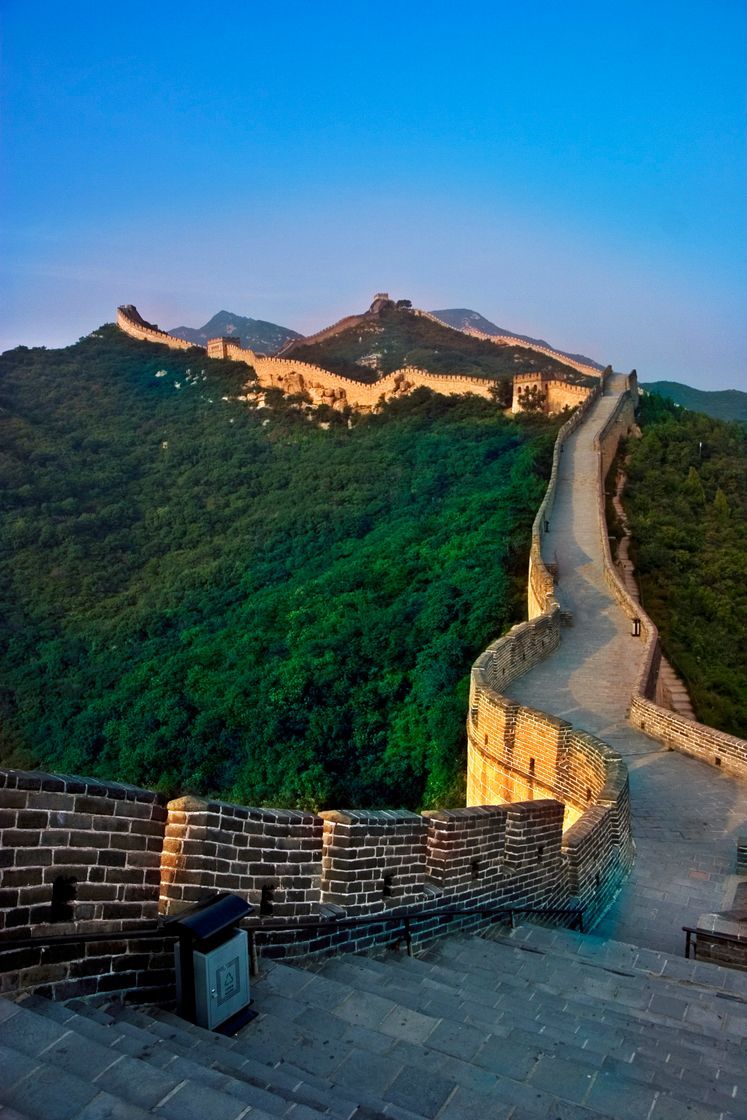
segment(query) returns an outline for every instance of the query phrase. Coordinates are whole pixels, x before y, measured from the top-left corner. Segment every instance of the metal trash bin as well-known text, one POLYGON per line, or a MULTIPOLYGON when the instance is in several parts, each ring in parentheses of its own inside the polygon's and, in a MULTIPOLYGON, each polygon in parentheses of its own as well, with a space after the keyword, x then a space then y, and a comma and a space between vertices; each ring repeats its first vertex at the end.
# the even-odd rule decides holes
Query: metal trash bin
POLYGON ((250 998, 248 942, 247 932, 236 928, 238 922, 252 911, 253 907, 240 897, 229 892, 218 892, 206 898, 168 922, 168 926, 179 934, 175 949, 178 1014, 196 1024, 221 1033, 232 1034, 257 1014, 249 1008, 250 998))

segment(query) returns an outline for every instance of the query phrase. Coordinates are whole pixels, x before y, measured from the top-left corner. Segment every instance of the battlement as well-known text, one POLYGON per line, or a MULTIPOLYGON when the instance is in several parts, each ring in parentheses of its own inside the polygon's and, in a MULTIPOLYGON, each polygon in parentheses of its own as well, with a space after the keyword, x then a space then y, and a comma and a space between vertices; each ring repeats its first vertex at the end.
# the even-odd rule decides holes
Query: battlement
POLYGON ((471 393, 491 399, 491 389, 496 383, 490 379, 461 377, 445 374, 433 374, 427 371, 411 367, 404 367, 371 383, 361 382, 327 371, 321 367, 283 357, 263 357, 228 340, 215 340, 208 341, 208 356, 230 358, 251 365, 261 386, 280 389, 287 394, 304 394, 315 404, 323 403, 339 409, 349 407, 362 411, 372 411, 384 402, 410 393, 419 387, 426 387, 445 395, 471 393))
MULTIPOLYGON (((254 370, 258 384, 263 387, 281 389, 285 394, 305 394, 314 405, 325 404, 338 410, 349 408, 365 412, 374 410, 387 401, 405 395, 423 386, 443 395, 474 394, 490 400, 496 383, 493 379, 434 373, 413 367, 403 367, 371 383, 357 381, 331 372, 316 365, 288 357, 294 346, 315 342, 363 320, 367 316, 351 316, 306 339, 294 340, 282 349, 280 355, 267 357, 243 347, 233 338, 215 338, 207 341, 206 356, 213 358, 227 358, 245 363, 254 370)), ((575 407, 592 392, 588 387, 575 385, 537 373, 518 375, 522 390, 541 379, 541 384, 547 395, 546 412, 560 412, 566 406, 575 407)), ((133 305, 122 305, 117 312, 118 326, 134 338, 161 343, 176 349, 188 349, 193 345, 169 335, 143 320, 133 305)), ((512 411, 522 411, 515 377, 512 411)), ((441 323, 427 313, 415 312, 441 323)), ((372 306, 385 297, 380 293, 372 306)))
POLYGON ((507 335, 490 335, 475 328, 465 328, 464 333, 498 345, 518 347, 531 350, 546 356, 596 380, 600 380, 604 373, 594 366, 581 362, 562 353, 518 337, 507 335))
POLYGON ((574 408, 594 394, 593 387, 569 382, 546 372, 532 372, 513 375, 512 413, 516 414, 525 410, 526 404, 525 394, 532 394, 532 389, 543 397, 543 411, 550 415, 562 412, 564 408, 574 408))
POLYGON ((292 920, 397 913, 407 908, 424 915, 447 904, 560 906, 568 903, 574 870, 565 853, 562 831, 563 806, 554 800, 417 813, 400 810, 335 810, 319 813, 237 806, 188 796, 166 803, 162 795, 114 783, 48 774, 0 771, 0 834, 4 861, 0 899, 0 991, 40 990, 58 996, 136 990, 151 994, 172 982, 169 946, 159 939, 145 952, 132 941, 126 966, 112 972, 112 946, 65 945, 46 956, 37 948, 3 950, 3 943, 37 935, 134 932, 143 921, 174 914, 216 888, 234 891, 252 903, 259 918, 285 919, 292 924, 284 938, 264 951, 284 955, 364 946, 397 938, 389 926, 365 927, 358 931, 326 924, 315 930, 293 931, 292 920))
MULTIPOLYGON (((644 647, 644 653, 638 678, 633 689, 628 715, 631 724, 668 747, 700 759, 740 778, 747 778, 747 741, 687 718, 664 705, 663 683, 660 677, 662 653, 658 630, 639 602, 630 596, 612 559, 607 533, 602 534, 603 559, 606 584, 633 625, 637 620, 644 647)), ((628 379, 627 391, 623 393, 604 427, 595 438, 599 474, 598 495, 600 524, 605 525, 604 483, 621 440, 628 435, 634 424, 635 403, 638 395, 637 378, 633 372, 628 379)))
POLYGON ((117 308, 117 326, 132 337, 140 340, 154 342, 166 345, 173 349, 187 350, 194 348, 194 344, 185 340, 179 339, 161 330, 154 324, 149 323, 141 317, 135 305, 122 305, 117 308))

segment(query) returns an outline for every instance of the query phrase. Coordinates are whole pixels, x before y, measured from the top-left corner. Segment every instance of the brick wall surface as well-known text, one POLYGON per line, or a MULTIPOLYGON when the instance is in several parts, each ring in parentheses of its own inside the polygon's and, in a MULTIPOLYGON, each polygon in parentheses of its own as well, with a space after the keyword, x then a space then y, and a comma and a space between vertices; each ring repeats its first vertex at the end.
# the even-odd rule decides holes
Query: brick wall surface
POLYGON ((552 415, 563 411, 566 407, 575 408, 595 392, 594 386, 575 384, 541 372, 531 373, 514 375, 511 412, 515 414, 523 411, 523 395, 527 390, 535 388, 545 394, 544 411, 552 415))
POLYGON ((323 820, 311 812, 243 807, 191 797, 185 797, 169 803, 161 869, 161 909, 164 914, 174 914, 214 890, 229 890, 237 893, 268 916, 288 918, 309 916, 318 909, 321 871, 323 820))
MULTIPOLYGON (((102 783, 92 779, 0 770, 0 984, 3 990, 86 979, 89 987, 97 985, 95 976, 100 966, 101 948, 63 948, 2 952, 3 942, 37 936, 127 930, 157 918, 160 886, 160 862, 166 816, 163 796, 117 783, 102 783)), ((124 972, 144 970, 136 964, 113 970, 107 957, 108 979, 100 978, 110 991, 127 984, 124 972)))
POLYGON ((324 827, 321 891, 322 901, 344 906, 347 912, 353 914, 406 905, 422 898, 425 870, 428 821, 420 815, 402 810, 359 811, 323 811, 324 827))

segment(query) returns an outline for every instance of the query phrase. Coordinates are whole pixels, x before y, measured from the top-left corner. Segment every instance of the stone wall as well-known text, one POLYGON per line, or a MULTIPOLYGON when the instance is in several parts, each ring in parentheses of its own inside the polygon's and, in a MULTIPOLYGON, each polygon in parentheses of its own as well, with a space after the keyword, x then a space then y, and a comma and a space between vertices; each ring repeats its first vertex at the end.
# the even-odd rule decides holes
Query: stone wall
MULTIPOLYGON (((496 383, 493 379, 434 374, 421 369, 405 367, 371 383, 360 382, 333 373, 318 366, 281 357, 265 357, 224 338, 209 339, 205 349, 208 357, 225 358, 245 363, 255 371, 257 382, 265 388, 277 388, 288 394, 307 394, 314 404, 324 403, 339 409, 349 406, 362 411, 371 411, 384 401, 405 395, 422 386, 444 395, 476 394, 489 400, 496 383)), ((194 345, 166 334, 153 325, 146 323, 132 305, 123 305, 117 309, 117 324, 126 333, 137 339, 161 343, 176 349, 191 349, 194 345)))
POLYGON ((547 414, 554 415, 561 412, 566 408, 575 408, 593 394, 593 387, 586 385, 578 385, 538 372, 537 373, 515 374, 513 380, 512 413, 516 414, 524 410, 522 397, 525 392, 534 388, 544 394, 545 400, 543 411, 547 414))
MULTIPOLYGON (((356 950, 400 940, 402 928, 382 921, 351 929, 344 920, 358 916, 388 919, 407 912, 419 915, 418 937, 485 924, 478 912, 447 923, 435 913, 445 907, 565 907, 583 898, 589 920, 599 911, 601 893, 612 886, 617 869, 602 839, 586 840, 588 829, 563 831, 563 804, 540 793, 558 783, 543 765, 528 801, 413 814, 402 810, 350 810, 319 813, 242 807, 187 796, 164 805, 162 795, 93 779, 0 771, 0 821, 2 825, 2 866, 0 878, 0 991, 36 990, 61 998, 76 994, 114 993, 157 999, 173 995, 172 941, 164 936, 138 941, 133 934, 158 916, 169 917, 218 888, 237 892, 256 907, 251 922, 267 955, 282 956, 339 949, 356 950), (112 936, 101 944, 9 945, 31 937, 101 933, 112 936), (287 928, 270 938, 266 930, 281 921, 287 928), (294 921, 317 921, 315 928, 294 928, 294 921), (61 894, 53 884, 60 879, 73 887, 61 894), (591 881, 595 889, 575 889, 591 881)), ((615 813, 613 793, 599 779, 595 783, 599 804, 611 818, 615 813)), ((555 748, 565 742, 565 724, 555 720, 555 748)), ((529 749, 528 724, 515 737, 529 749)), ((517 763, 525 772, 529 762, 518 750, 517 763)), ((588 779, 570 774, 568 788, 588 779)), ((552 767, 564 766, 557 752, 552 767)), ((516 721, 529 723, 526 711, 516 721)))
POLYGON ((139 340, 164 344, 173 349, 186 350, 195 348, 195 344, 175 337, 161 330, 154 324, 150 324, 141 317, 134 305, 123 305, 117 308, 117 326, 132 337, 139 340))
POLYGON ((541 546, 542 535, 547 531, 553 511, 560 460, 566 441, 582 422, 596 399, 603 391, 603 382, 600 381, 561 428, 555 441, 550 479, 543 499, 534 520, 531 539, 528 581, 528 616, 530 620, 547 613, 556 618, 557 625, 561 625, 560 613, 554 596, 555 574, 548 569, 542 557, 541 546))
POLYGON ((468 805, 496 804, 552 798, 564 814, 561 847, 561 876, 565 900, 583 905, 590 925, 610 903, 632 864, 628 775, 622 759, 604 742, 559 718, 521 704, 500 693, 499 688, 543 658, 557 645, 558 637, 547 614, 514 629, 481 656, 472 671, 468 733, 468 805))
POLYGON ((600 382, 561 429, 556 441, 549 485, 533 525, 529 575, 529 621, 513 627, 506 636, 491 644, 472 669, 468 726, 468 805, 552 798, 564 806, 564 828, 561 853, 565 894, 585 906, 592 920, 609 904, 633 862, 627 769, 619 756, 600 740, 547 713, 520 704, 503 693, 509 683, 546 657, 558 646, 563 619, 554 592, 554 577, 541 556, 541 539, 552 515, 560 460, 565 442, 581 422, 603 388, 600 382))
POLYGON ((120 784, 35 773, 0 771, 0 992, 44 987, 64 993, 119 992, 132 987, 158 989, 171 981, 171 948, 160 941, 24 948, 2 952, 2 942, 36 936, 128 931, 158 917, 161 855, 167 813, 163 796, 120 784))
POLYGON ((660 674, 662 652, 657 628, 640 604, 627 592, 620 572, 612 560, 606 525, 604 482, 621 440, 633 429, 637 384, 633 375, 615 410, 595 440, 599 458, 599 486, 598 511, 606 583, 631 622, 638 619, 644 651, 639 674, 635 684, 627 717, 633 725, 671 749, 676 749, 720 767, 738 777, 747 778, 747 741, 738 738, 692 720, 663 706, 664 689, 660 674))
POLYGON ((561 353, 515 336, 504 335, 496 336, 487 334, 476 329, 467 329, 464 333, 498 345, 517 347, 532 350, 578 371, 588 376, 600 379, 603 372, 594 366, 580 362, 561 353))
POLYGON ((366 321, 368 317, 366 313, 346 316, 310 335, 289 340, 279 351, 280 355, 291 352, 293 348, 302 346, 313 345, 335 336, 343 331, 358 325, 366 321))
POLYGON ((320 367, 291 359, 274 357, 266 358, 238 346, 225 345, 223 356, 246 363, 254 369, 259 385, 268 388, 278 388, 287 393, 306 393, 315 404, 326 403, 338 408, 347 406, 364 411, 371 411, 384 401, 408 394, 418 388, 424 387, 445 395, 472 393, 490 400, 490 390, 497 384, 491 379, 432 374, 422 369, 406 367, 370 383, 361 382, 335 374, 320 367))
POLYGON ((161 911, 166 915, 175 913, 214 890, 229 890, 238 892, 266 915, 281 918, 304 918, 319 911, 323 820, 311 812, 243 807, 191 797, 185 797, 169 803, 161 868, 161 911))

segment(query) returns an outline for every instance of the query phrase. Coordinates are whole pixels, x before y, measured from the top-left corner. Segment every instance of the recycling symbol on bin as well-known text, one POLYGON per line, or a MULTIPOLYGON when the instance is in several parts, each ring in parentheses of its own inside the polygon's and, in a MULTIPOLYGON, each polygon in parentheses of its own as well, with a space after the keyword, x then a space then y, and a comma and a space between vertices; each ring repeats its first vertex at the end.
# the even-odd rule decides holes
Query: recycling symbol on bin
POLYGON ((237 992, 239 985, 239 960, 237 956, 228 963, 218 968, 216 977, 217 985, 218 1002, 222 1003, 232 998, 237 992))

